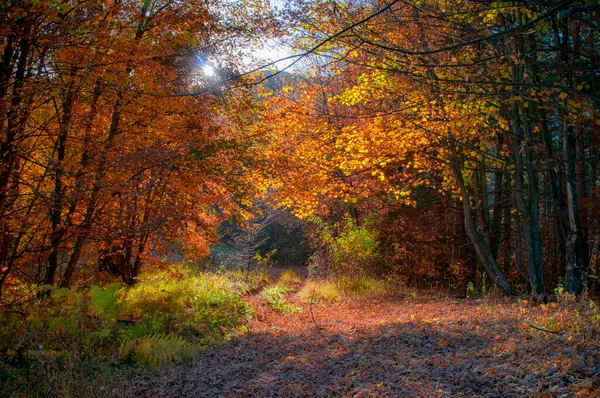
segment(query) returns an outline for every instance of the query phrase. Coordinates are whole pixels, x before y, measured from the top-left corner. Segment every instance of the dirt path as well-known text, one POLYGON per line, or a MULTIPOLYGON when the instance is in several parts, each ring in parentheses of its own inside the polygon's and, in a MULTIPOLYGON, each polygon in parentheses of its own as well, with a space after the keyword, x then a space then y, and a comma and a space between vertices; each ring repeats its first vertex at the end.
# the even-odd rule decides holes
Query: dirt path
POLYGON ((127 395, 138 397, 218 397, 256 396, 265 397, 326 396, 336 397, 399 396, 441 397, 460 396, 536 396, 545 397, 600 396, 600 347, 598 334, 588 334, 584 343, 582 333, 574 335, 568 332, 546 333, 530 328, 530 324, 554 317, 561 308, 531 306, 511 300, 492 301, 454 300, 429 297, 380 302, 372 301, 360 304, 344 303, 317 306, 313 309, 319 329, 313 324, 307 305, 293 295, 288 299, 304 309, 304 313, 284 315, 274 313, 262 306, 259 298, 251 298, 259 307, 256 318, 250 326, 250 333, 224 346, 203 353, 191 364, 177 364, 162 370, 159 374, 136 379, 127 395))

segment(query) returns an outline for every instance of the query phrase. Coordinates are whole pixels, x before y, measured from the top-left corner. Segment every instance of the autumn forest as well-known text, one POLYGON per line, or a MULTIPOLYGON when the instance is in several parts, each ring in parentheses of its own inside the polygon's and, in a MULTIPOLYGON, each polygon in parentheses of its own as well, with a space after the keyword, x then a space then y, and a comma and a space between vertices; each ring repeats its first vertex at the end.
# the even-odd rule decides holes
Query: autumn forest
POLYGON ((278 0, 4 0, 0 5, 0 396, 456 396, 600 396, 600 7, 595 0, 278 0))

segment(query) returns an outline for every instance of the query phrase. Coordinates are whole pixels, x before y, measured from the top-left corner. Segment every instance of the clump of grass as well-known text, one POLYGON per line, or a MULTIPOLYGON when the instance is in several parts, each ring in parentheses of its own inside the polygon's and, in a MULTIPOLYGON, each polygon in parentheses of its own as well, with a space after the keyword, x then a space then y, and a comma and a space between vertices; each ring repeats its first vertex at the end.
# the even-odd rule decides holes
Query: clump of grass
POLYGON ((269 306, 275 310, 284 314, 292 312, 300 312, 300 308, 291 304, 287 303, 284 295, 288 293, 293 291, 293 288, 288 287, 279 285, 273 285, 265 288, 261 294, 261 296, 269 306))
POLYGON ((219 272, 219 274, 228 279, 232 284, 233 288, 242 294, 252 294, 258 292, 270 282, 270 276, 263 270, 251 270, 249 273, 243 270, 227 270, 219 272))
POLYGON ((392 282, 365 277, 359 277, 355 278, 343 278, 335 280, 329 279, 308 281, 304 286, 300 292, 300 296, 305 300, 310 301, 311 299, 316 302, 334 302, 346 299, 354 300, 361 299, 374 299, 392 296, 396 294, 397 289, 392 282))
POLYGON ((343 297, 343 293, 336 282, 331 280, 311 280, 306 282, 299 294, 301 298, 307 301, 332 303, 338 301, 343 297))
POLYGON ((300 277, 292 270, 285 270, 287 271, 282 272, 278 279, 278 285, 289 287, 293 287, 298 284, 302 283, 302 281, 300 277))

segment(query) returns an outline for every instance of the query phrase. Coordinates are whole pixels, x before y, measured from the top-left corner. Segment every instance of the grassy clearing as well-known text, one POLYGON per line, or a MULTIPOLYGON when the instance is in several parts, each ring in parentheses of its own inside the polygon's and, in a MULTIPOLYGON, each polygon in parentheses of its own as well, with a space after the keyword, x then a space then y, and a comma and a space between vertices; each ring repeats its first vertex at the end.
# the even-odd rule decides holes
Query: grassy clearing
POLYGON ((373 299, 382 299, 388 297, 393 297, 399 293, 399 288, 396 284, 392 282, 365 277, 358 278, 327 279, 319 280, 311 280, 307 281, 299 293, 302 298, 307 301, 324 302, 330 303, 342 300, 373 299))

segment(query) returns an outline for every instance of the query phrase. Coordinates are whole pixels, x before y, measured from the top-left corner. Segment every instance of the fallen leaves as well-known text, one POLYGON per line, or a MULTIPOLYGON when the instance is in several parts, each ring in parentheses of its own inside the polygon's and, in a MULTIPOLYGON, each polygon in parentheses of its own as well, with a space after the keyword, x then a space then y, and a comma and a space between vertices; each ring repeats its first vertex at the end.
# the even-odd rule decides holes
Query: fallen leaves
MULTIPOLYGON (((238 339, 228 346, 216 348, 200 356, 192 366, 176 365, 144 382, 135 381, 127 395, 150 396, 170 396, 159 391, 175 391, 184 396, 342 396, 346 397, 423 396, 445 397, 453 395, 585 397, 594 396, 600 387, 600 344, 598 337, 582 339, 582 335, 565 331, 555 335, 529 328, 528 324, 542 324, 550 318, 559 318, 567 322, 578 314, 563 307, 528 307, 526 314, 521 311, 522 304, 507 299, 478 302, 472 301, 424 300, 420 297, 402 300, 358 303, 349 302, 312 306, 319 329, 315 328, 308 312, 285 316, 265 309, 265 316, 251 325, 252 334, 238 339), (183 372, 186 382, 181 384, 177 379, 183 372)), ((308 305, 291 294, 289 302, 302 307, 308 305)))

